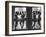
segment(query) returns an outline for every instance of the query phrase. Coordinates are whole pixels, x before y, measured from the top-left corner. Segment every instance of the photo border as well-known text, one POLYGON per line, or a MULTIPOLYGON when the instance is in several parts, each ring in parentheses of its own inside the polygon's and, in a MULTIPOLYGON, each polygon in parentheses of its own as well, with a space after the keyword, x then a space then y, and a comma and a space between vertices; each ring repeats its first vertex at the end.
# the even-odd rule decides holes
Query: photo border
POLYGON ((16 36, 21 35, 27 35, 38 34, 45 34, 45 3, 41 3, 33 2, 25 2, 13 1, 5 1, 5 35, 8 36, 15 36, 18 35, 16 36), (44 24, 44 32, 42 33, 34 33, 22 34, 12 34, 10 35, 9 32, 9 3, 21 3, 32 4, 39 4, 44 5, 44 22, 43 20, 44 24))

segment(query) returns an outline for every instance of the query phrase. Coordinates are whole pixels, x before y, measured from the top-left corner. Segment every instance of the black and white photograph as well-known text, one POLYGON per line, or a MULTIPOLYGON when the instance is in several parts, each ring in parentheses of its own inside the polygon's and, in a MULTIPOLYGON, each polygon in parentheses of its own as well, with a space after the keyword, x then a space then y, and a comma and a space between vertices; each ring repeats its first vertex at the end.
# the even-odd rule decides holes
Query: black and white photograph
POLYGON ((20 30, 40 30, 41 28, 41 22, 40 24, 41 20, 41 16, 40 18, 41 14, 41 10, 40 12, 41 8, 42 7, 25 7, 19 6, 21 7, 13 6, 12 7, 12 29, 13 31, 20 30))
POLYGON ((7 26, 6 33, 8 35, 19 35, 32 34, 40 34, 41 32, 41 34, 45 32, 44 28, 45 30, 45 20, 44 22, 45 18, 44 12, 45 13, 44 9, 45 11, 44 6, 46 4, 42 3, 37 3, 25 2, 16 2, 12 1, 14 2, 6 2, 6 7, 7 5, 6 10, 6 15, 7 13, 6 17, 7 21, 6 20, 7 23, 6 28, 7 26))

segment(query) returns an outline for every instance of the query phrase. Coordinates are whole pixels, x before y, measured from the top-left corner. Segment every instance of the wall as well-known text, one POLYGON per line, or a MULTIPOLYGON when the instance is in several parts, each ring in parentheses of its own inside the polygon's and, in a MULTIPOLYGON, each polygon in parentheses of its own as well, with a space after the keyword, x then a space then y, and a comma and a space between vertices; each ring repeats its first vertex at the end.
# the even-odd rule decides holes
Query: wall
MULTIPOLYGON (((8 36, 5 36, 5 2, 6 0, 0 0, 0 37, 8 37, 8 36)), ((46 9, 46 0, 12 0, 12 1, 24 1, 24 2, 42 2, 45 3, 45 9, 46 9)), ((24 36, 16 36, 16 37, 46 37, 46 34, 37 34, 37 35, 24 35, 24 36)), ((45 27, 46 27, 46 23, 45 23, 45 27)), ((12 36, 9 36, 9 37, 12 37, 12 36)), ((15 37, 14 35, 13 37, 15 37)), ((8 0, 9 1, 9 0, 8 0)), ((46 11, 45 11, 46 12, 46 11)), ((46 13, 45 13, 46 14, 46 13)), ((46 16, 46 15, 45 16, 46 16)), ((46 17, 45 17, 46 18, 46 17)), ((45 20, 46 21, 46 20, 45 20)), ((46 28, 45 28, 46 29, 46 28)), ((45 31, 46 31, 46 30, 45 31)), ((46 33, 46 32, 45 32, 46 33)))

